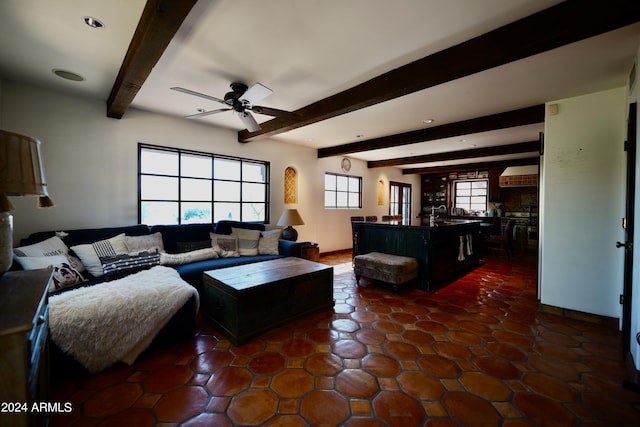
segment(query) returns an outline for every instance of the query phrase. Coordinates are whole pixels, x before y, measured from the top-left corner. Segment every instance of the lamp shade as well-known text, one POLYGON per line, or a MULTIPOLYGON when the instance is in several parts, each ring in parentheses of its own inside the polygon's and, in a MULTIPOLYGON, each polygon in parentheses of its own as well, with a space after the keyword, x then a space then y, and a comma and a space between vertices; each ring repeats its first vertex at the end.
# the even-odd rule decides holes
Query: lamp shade
POLYGON ((40 153, 40 141, 28 136, 6 131, 0 129, 0 193, 9 196, 35 195, 48 197, 47 186, 42 165, 40 153))
POLYGON ((301 217, 297 210, 298 209, 286 209, 282 214, 277 224, 279 226, 287 226, 300 225, 304 225, 304 222, 301 217))

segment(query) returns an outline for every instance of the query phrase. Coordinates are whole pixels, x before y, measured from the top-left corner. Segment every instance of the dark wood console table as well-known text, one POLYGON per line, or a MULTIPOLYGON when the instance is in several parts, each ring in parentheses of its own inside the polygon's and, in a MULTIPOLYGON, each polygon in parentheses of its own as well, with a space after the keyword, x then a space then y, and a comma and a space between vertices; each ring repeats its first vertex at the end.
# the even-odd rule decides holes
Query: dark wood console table
POLYGON ((0 277, 0 401, 4 410, 0 415, 0 426, 23 426, 46 425, 48 417, 46 413, 31 410, 34 403, 49 402, 48 312, 48 293, 52 272, 48 269, 7 272, 0 277))

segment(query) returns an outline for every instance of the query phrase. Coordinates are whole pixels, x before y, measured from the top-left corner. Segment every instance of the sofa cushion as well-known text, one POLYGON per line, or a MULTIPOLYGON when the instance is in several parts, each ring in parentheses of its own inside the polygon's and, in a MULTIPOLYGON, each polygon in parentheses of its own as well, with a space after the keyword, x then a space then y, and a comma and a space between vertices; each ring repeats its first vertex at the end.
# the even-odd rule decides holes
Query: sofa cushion
POLYGON ((164 247, 161 233, 157 232, 152 234, 140 236, 124 236, 124 242, 127 249, 130 254, 133 254, 145 251, 153 251, 164 252, 164 247))
POLYGON ((73 246, 71 248, 78 256, 89 273, 93 276, 97 277, 103 275, 103 267, 101 258, 106 258, 127 253, 127 249, 124 243, 124 234, 120 234, 111 238, 91 243, 73 246))
POLYGON ((189 253, 197 250, 206 249, 212 248, 211 240, 208 239, 203 241, 183 242, 180 241, 176 243, 177 250, 177 254, 189 253))
POLYGON ((110 257, 105 257, 99 258, 102 264, 103 272, 106 281, 114 280, 152 267, 160 264, 160 253, 157 251, 140 252, 134 255, 126 254, 122 254, 110 257))
POLYGON ((244 229, 232 227, 232 236, 236 236, 238 240, 238 251, 241 256, 251 256, 258 255, 258 243, 260 239, 261 233, 259 230, 254 230, 244 229))
POLYGON ((162 235, 163 242, 166 253, 179 253, 177 242, 200 242, 209 240, 209 233, 213 231, 213 225, 209 223, 204 224, 191 224, 169 225, 155 225, 150 227, 151 233, 160 232, 162 235))
POLYGON ((238 249, 238 240, 237 236, 231 235, 223 235, 212 233, 210 233, 211 246, 219 252, 220 257, 224 258, 231 257, 235 257, 240 256, 238 249))
POLYGON ((279 240, 281 233, 281 229, 275 229, 273 230, 263 231, 258 243, 258 253, 262 255, 279 255, 279 240))
POLYGON ((163 265, 181 265, 198 261, 210 259, 215 259, 219 257, 218 251, 212 247, 208 247, 187 252, 175 254, 161 253, 160 256, 160 263, 163 265))
POLYGON ((221 220, 216 223, 213 232, 217 234, 223 234, 227 235, 232 234, 232 228, 238 228, 243 229, 265 231, 265 225, 261 223, 248 222, 244 222, 228 220, 221 220))

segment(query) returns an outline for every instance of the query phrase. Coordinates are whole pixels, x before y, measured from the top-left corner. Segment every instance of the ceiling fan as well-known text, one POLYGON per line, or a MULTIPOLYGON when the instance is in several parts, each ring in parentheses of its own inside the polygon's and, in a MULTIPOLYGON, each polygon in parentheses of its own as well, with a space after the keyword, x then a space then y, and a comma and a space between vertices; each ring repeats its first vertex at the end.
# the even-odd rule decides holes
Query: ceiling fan
POLYGON ((218 98, 180 87, 171 87, 170 89, 187 94, 203 98, 225 104, 225 108, 200 112, 196 114, 185 116, 185 118, 197 118, 232 110, 238 113, 240 119, 250 132, 255 132, 261 129, 251 112, 276 117, 291 116, 293 113, 273 108, 255 105, 253 104, 259 101, 273 93, 273 91, 260 83, 256 83, 249 88, 246 84, 238 82, 233 82, 230 86, 232 90, 224 95, 224 99, 218 98))

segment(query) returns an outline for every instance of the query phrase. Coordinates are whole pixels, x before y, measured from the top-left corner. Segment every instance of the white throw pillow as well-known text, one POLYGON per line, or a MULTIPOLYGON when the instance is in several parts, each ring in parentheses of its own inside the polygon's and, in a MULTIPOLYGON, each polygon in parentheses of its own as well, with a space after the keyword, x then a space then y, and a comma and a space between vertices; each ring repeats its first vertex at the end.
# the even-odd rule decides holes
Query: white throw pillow
POLYGON ((59 255, 68 255, 69 250, 64 242, 58 236, 53 236, 53 237, 31 245, 14 248, 14 254, 19 257, 47 257, 59 255))
POLYGON ((103 267, 100 258, 109 257, 128 253, 128 251, 124 241, 125 234, 123 233, 112 238, 88 244, 79 245, 71 247, 71 248, 80 258, 89 273, 95 277, 101 276, 103 273, 103 267))
POLYGON ((60 237, 54 235, 53 237, 37 243, 30 245, 14 248, 14 255, 18 257, 48 257, 52 256, 63 255, 67 257, 70 264, 73 268, 81 272, 85 271, 85 268, 81 261, 69 253, 69 249, 60 237))
POLYGON ((258 253, 265 255, 279 255, 278 245, 279 247, 279 239, 281 235, 281 229, 273 229, 275 230, 263 231, 262 236, 258 243, 258 253))

